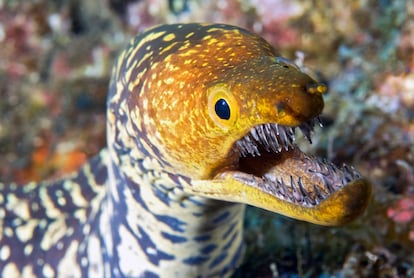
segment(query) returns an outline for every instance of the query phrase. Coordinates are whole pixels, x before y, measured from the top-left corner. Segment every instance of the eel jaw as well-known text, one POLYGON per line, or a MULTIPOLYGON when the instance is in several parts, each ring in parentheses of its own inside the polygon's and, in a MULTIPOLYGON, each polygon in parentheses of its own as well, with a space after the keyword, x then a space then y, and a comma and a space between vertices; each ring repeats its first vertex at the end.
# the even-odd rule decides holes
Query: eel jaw
MULTIPOLYGON (((264 124, 252 128, 249 133, 234 144, 232 151, 239 154, 239 161, 237 166, 220 172, 211 180, 203 180, 193 181, 193 190, 198 194, 217 199, 248 204, 304 221, 322 225, 339 225, 344 224, 352 220, 363 212, 367 205, 371 194, 371 186, 369 182, 361 177, 355 169, 346 165, 340 168, 330 162, 311 157, 300 151, 294 143, 295 128, 282 126, 275 124, 264 124)), ((310 143, 315 120, 311 120, 298 127, 310 143)))

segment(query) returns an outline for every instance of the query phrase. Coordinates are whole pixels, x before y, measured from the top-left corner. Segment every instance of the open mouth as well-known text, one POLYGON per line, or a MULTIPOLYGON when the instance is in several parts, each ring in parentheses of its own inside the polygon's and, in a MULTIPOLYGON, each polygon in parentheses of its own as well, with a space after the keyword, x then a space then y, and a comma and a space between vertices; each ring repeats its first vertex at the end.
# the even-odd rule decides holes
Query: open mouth
POLYGON ((246 135, 234 144, 233 151, 239 153, 239 162, 238 169, 233 174, 233 178, 245 184, 253 187, 287 202, 304 207, 312 207, 316 206, 333 194, 345 187, 351 182, 360 178, 360 174, 352 167, 345 165, 338 167, 329 161, 309 156, 302 152, 295 143, 295 136, 296 130, 300 130, 304 137, 311 143, 311 138, 315 124, 320 121, 318 117, 295 127, 284 126, 272 123, 260 125, 252 128, 246 135))

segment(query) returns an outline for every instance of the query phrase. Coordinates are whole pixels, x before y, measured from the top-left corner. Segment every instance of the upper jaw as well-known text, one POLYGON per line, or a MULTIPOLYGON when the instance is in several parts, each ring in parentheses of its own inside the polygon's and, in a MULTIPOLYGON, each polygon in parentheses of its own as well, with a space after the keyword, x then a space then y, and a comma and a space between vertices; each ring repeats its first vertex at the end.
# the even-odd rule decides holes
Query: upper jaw
POLYGON ((311 144, 311 137, 316 121, 318 121, 321 127, 322 125, 318 117, 302 124, 297 127, 286 126, 270 123, 259 125, 251 128, 249 132, 235 143, 242 157, 250 155, 253 156, 260 156, 261 154, 259 147, 263 148, 266 152, 281 153, 280 152, 295 148, 295 129, 299 128, 305 137, 311 144))

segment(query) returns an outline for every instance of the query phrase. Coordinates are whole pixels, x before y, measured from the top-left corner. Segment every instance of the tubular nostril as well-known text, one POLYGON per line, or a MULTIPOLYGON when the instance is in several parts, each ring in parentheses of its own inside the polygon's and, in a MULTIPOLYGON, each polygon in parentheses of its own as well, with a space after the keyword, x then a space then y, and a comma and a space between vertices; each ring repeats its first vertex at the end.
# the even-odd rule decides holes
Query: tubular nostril
POLYGON ((308 83, 306 86, 306 91, 310 94, 318 94, 320 95, 326 92, 327 90, 327 86, 325 84, 321 83, 308 83))
POLYGON ((288 68, 293 68, 299 71, 301 71, 299 67, 292 61, 286 58, 277 56, 278 57, 274 57, 275 64, 276 63, 281 65, 285 68, 290 69, 288 68))

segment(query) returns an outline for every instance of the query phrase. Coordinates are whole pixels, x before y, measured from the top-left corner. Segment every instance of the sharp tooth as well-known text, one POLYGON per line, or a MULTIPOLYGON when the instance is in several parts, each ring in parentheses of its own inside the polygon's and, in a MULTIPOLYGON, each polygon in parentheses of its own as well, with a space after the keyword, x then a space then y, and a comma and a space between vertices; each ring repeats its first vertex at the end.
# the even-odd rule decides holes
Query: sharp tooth
POLYGON ((277 184, 278 182, 277 178, 273 175, 269 174, 266 173, 263 177, 264 178, 268 181, 272 182, 273 183, 277 184))
POLYGON ((290 176, 290 183, 292 190, 292 196, 297 202, 301 202, 303 199, 304 195, 302 194, 301 194, 300 190, 297 189, 296 186, 295 182, 292 176, 290 176))
POLYGON ((248 153, 249 153, 246 145, 244 140, 240 140, 242 141, 238 141, 237 144, 242 156, 245 157, 246 157, 248 153))
POLYGON ((291 144, 293 144, 295 141, 295 129, 293 127, 289 127, 289 139, 291 144))
POLYGON ((331 163, 328 163, 330 164, 326 164, 328 165, 330 174, 336 175, 336 174, 338 170, 336 166, 331 163))
POLYGON ((272 138, 271 133, 270 126, 269 124, 265 124, 263 128, 263 129, 267 144, 265 146, 266 151, 270 152, 272 148, 272 138))
POLYGON ((282 188, 284 195, 286 198, 286 200, 292 200, 291 195, 287 187, 282 178, 279 179, 281 180, 277 180, 278 186, 279 184, 280 188, 282 188))
POLYGON ((259 150, 257 145, 253 144, 252 145, 254 154, 255 152, 254 156, 261 156, 261 154, 259 150))
POLYGON ((288 141, 285 129, 283 128, 281 128, 280 131, 280 135, 281 143, 287 152, 288 148, 288 141))
POLYGON ((344 164, 343 167, 344 172, 347 174, 351 175, 352 174, 351 170, 348 165, 344 164))
POLYGON ((265 132, 263 125, 259 126, 258 130, 258 134, 260 138, 260 139, 264 144, 265 146, 269 144, 268 143, 265 132))
POLYGON ((315 192, 316 199, 319 200, 323 200, 325 199, 324 195, 320 192, 319 187, 314 184, 313 183, 313 188, 315 192))
POLYGON ((301 130, 303 134, 310 144, 312 144, 311 136, 309 128, 308 130, 307 127, 301 126, 300 125, 300 130, 301 130))
POLYGON ((322 173, 322 170, 321 165, 323 165, 323 163, 324 163, 322 159, 318 158, 317 157, 315 167, 317 172, 322 173))
POLYGON ((272 138, 272 132, 273 134, 271 127, 271 125, 269 124, 267 124, 263 127, 265 128, 267 138, 270 139, 272 138))
POLYGON ((329 194, 331 194, 335 192, 334 188, 333 187, 328 181, 327 182, 324 176, 322 179, 324 183, 325 188, 328 190, 329 194))
POLYGON ((298 177, 298 181, 297 183, 302 194, 302 195, 307 196, 309 196, 309 194, 305 188, 304 187, 301 177, 298 177))
POLYGON ((361 177, 358 171, 352 166, 351 165, 352 175, 353 173, 353 178, 357 179, 361 177))
POLYGON ((311 137, 314 129, 315 120, 313 119, 309 121, 299 126, 299 127, 302 132, 307 140, 311 143, 312 143, 311 137))
POLYGON ((272 133, 273 139, 274 144, 275 152, 281 152, 282 148, 279 143, 278 141, 279 129, 277 124, 271 126, 273 131, 272 133))
POLYGON ((343 170, 344 174, 342 183, 344 183, 341 185, 344 185, 348 183, 353 180, 354 176, 353 173, 354 173, 353 169, 348 166, 349 165, 344 164, 343 166, 343 170))
POLYGON ((275 131, 273 127, 275 125, 266 125, 267 137, 268 135, 269 146, 272 150, 272 151, 277 153, 279 148, 279 143, 278 145, 277 137, 275 133, 275 131))
POLYGON ((272 150, 277 153, 281 151, 281 147, 280 147, 278 142, 277 139, 278 138, 273 138, 272 143, 272 150))
POLYGON ((254 157, 256 156, 260 156, 260 153, 256 145, 254 144, 249 144, 248 148, 248 152, 254 157))
POLYGON ((237 148, 238 148, 242 156, 245 156, 244 149, 241 142, 243 141, 237 141, 236 144, 237 144, 237 148))
POLYGON ((323 163, 321 167, 321 173, 326 176, 329 176, 331 174, 328 166, 331 163, 326 159, 324 157, 323 162, 323 163))
POLYGON ((274 127, 275 130, 277 135, 281 134, 279 132, 279 127, 277 123, 274 127))
POLYGON ((250 141, 247 136, 237 143, 239 143, 240 141, 239 147, 240 145, 243 151, 243 155, 246 156, 249 154, 255 155, 254 154, 254 149, 255 145, 252 143, 250 141))
POLYGON ((342 185, 345 185, 353 180, 352 179, 350 176, 346 175, 345 175, 342 182, 342 185))
POLYGON ((318 115, 317 119, 318 123, 321 128, 323 128, 323 124, 321 119, 318 115))
POLYGON ((257 141, 259 141, 259 137, 257 133, 256 128, 252 128, 250 132, 253 138, 257 141))

